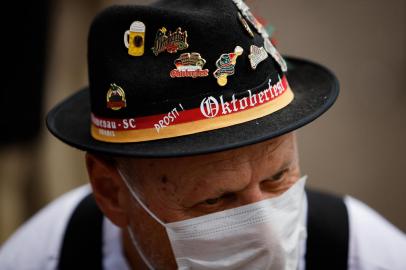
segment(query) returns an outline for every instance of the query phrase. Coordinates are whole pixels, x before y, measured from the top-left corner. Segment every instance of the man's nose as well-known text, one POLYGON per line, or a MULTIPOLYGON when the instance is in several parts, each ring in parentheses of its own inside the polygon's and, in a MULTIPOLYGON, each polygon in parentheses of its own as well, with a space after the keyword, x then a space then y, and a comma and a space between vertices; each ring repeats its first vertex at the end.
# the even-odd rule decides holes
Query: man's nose
POLYGON ((254 203, 267 199, 267 194, 262 191, 259 185, 254 185, 256 186, 253 186, 241 191, 237 194, 240 205, 244 205, 254 203))

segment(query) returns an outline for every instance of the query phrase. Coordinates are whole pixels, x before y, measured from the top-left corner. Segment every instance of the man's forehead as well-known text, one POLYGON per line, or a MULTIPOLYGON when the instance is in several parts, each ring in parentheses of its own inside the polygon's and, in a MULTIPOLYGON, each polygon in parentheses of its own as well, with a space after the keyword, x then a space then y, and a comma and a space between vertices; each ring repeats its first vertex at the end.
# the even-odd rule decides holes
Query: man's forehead
POLYGON ((271 156, 274 151, 284 150, 283 144, 292 140, 294 135, 290 133, 261 143, 221 152, 203 155, 195 156, 171 158, 147 159, 139 158, 129 159, 125 159, 125 162, 131 167, 138 170, 146 169, 150 170, 153 168, 155 172, 164 171, 175 171, 184 170, 193 171, 197 167, 207 167, 207 168, 226 165, 231 162, 234 163, 253 161, 264 157, 271 156))
POLYGON ((164 192, 181 199, 184 203, 194 201, 200 197, 212 197, 235 190, 240 190, 249 183, 254 175, 264 178, 271 177, 272 173, 277 171, 287 164, 291 162, 292 154, 294 147, 294 134, 289 134, 272 140, 234 150, 207 155, 189 157, 166 159, 127 159, 126 170, 134 180, 134 184, 144 189, 144 192, 164 192))

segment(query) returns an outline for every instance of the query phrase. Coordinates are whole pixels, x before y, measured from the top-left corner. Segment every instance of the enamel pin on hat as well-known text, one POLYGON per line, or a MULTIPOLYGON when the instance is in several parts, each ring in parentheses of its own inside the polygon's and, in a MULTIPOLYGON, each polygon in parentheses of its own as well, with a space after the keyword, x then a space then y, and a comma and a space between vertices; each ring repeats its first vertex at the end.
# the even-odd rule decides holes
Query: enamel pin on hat
POLYGON ((125 93, 123 89, 117 85, 113 83, 110 87, 107 93, 107 107, 112 110, 117 111, 127 106, 125 93))
POLYGON ((175 32, 169 31, 169 34, 165 27, 161 27, 163 28, 159 29, 156 35, 154 46, 152 49, 153 53, 157 56, 162 52, 166 51, 169 53, 175 53, 181 50, 186 50, 189 46, 187 40, 188 36, 187 31, 182 32, 179 26, 175 32))
POLYGON ((176 69, 171 70, 170 74, 171 78, 180 78, 189 77, 193 78, 202 77, 206 77, 210 74, 208 69, 203 69, 204 65, 206 64, 206 60, 202 58, 200 54, 194 52, 192 53, 185 53, 181 54, 179 58, 175 60, 174 65, 175 63, 176 69))
POLYGON ((251 29, 247 22, 243 17, 239 11, 238 14, 238 18, 244 28, 249 35, 253 38, 254 36, 254 34, 251 29))
POLYGON ((268 34, 266 29, 265 28, 256 18, 251 12, 249 7, 245 4, 243 0, 233 0, 233 1, 237 7, 241 12, 246 19, 253 25, 258 32, 263 37, 264 41, 264 47, 267 52, 275 59, 280 66, 283 72, 286 72, 288 68, 286 62, 281 55, 274 46, 269 39, 269 34, 268 34))
POLYGON ((251 45, 250 48, 250 55, 247 57, 249 57, 252 69, 254 69, 255 71, 256 68, 260 63, 268 58, 268 54, 264 48, 262 47, 258 47, 254 45, 251 45))
POLYGON ((124 37, 124 43, 126 48, 128 48, 128 54, 134 56, 141 56, 144 54, 145 40, 145 35, 146 27, 144 23, 139 21, 136 21, 131 24, 130 29, 125 32, 124 37))
POLYGON ((216 62, 217 69, 213 74, 217 81, 220 86, 224 86, 226 85, 228 81, 227 77, 235 74, 235 64, 236 66, 238 56, 242 55, 243 53, 243 48, 239 46, 236 46, 234 52, 232 53, 228 53, 222 54, 218 60, 216 62))
POLYGON ((270 39, 269 38, 265 38, 267 39, 264 39, 264 46, 266 51, 278 62, 281 67, 282 71, 285 72, 288 70, 287 64, 283 57, 282 56, 272 43, 270 39))

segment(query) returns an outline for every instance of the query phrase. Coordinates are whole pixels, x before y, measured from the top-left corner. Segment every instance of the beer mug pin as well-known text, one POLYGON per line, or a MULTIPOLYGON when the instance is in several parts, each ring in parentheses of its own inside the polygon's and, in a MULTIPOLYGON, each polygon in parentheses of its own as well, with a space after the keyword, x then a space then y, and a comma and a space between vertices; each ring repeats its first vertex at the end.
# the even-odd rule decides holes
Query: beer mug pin
POLYGON ((129 30, 126 31, 124 35, 124 43, 126 47, 127 49, 128 47, 128 53, 129 55, 138 57, 143 55, 144 54, 145 42, 145 35, 146 27, 144 23, 140 21, 134 21, 131 25, 129 30))

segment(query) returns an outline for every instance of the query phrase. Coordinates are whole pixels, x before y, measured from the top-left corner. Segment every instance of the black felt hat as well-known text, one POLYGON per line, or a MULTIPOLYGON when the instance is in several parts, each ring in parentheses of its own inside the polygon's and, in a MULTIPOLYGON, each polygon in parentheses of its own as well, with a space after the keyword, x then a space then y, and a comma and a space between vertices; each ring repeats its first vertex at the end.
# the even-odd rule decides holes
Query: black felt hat
POLYGON ((337 80, 331 72, 318 64, 295 58, 282 58, 269 40, 266 32, 241 0, 163 0, 148 6, 114 6, 107 9, 95 18, 90 31, 88 43, 89 86, 70 97, 50 111, 47 118, 48 129, 58 138, 70 145, 83 150, 107 154, 141 157, 173 157, 208 153, 230 149, 256 143, 276 137, 296 129, 314 120, 329 108, 337 98, 339 89, 337 80))

